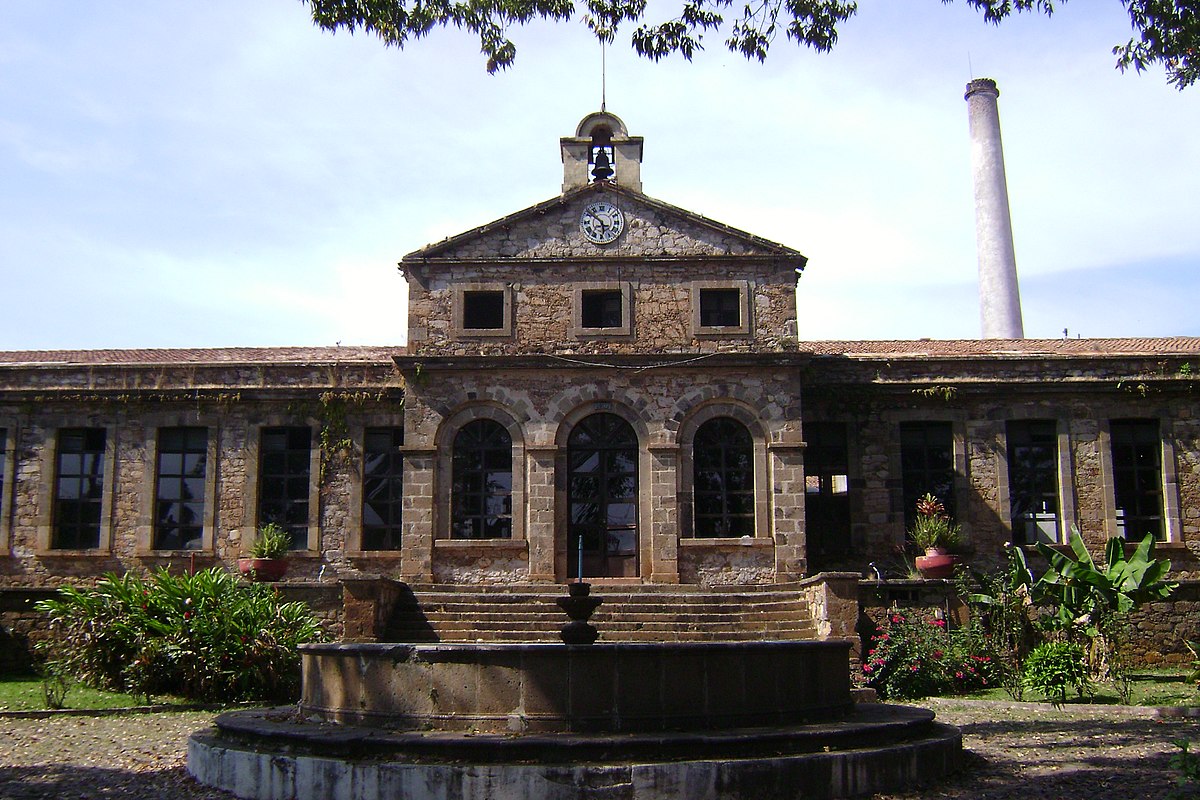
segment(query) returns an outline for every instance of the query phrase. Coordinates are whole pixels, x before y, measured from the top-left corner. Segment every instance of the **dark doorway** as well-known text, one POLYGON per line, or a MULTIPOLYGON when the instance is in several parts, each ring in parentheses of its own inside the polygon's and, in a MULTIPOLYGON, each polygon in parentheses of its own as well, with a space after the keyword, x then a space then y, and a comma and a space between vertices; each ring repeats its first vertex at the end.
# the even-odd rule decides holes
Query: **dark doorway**
POLYGON ((568 577, 636 577, 638 573, 638 482, 637 477, 638 443, 634 429, 619 416, 609 413, 596 413, 582 420, 571 433, 568 442, 568 577))

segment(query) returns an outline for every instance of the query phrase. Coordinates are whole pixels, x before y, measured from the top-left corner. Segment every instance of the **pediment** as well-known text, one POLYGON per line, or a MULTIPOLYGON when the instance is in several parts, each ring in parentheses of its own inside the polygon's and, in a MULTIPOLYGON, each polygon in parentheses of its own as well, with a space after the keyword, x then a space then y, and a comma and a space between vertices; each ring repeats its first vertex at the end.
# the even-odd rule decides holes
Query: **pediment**
POLYGON ((642 258, 665 259, 705 257, 758 257, 794 259, 800 269, 807 259, 795 250, 723 224, 624 187, 605 183, 594 183, 405 255, 404 261, 444 262, 576 259, 596 260, 642 258), (618 206, 625 216, 625 232, 612 244, 598 245, 586 239, 578 224, 584 207, 603 197, 618 206))

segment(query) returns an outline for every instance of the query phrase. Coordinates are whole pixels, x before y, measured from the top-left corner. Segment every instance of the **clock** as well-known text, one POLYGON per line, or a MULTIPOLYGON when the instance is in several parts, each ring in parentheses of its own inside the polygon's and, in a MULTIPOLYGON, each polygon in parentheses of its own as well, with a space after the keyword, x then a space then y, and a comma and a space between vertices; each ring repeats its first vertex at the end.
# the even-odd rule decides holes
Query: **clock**
POLYGON ((616 240, 623 231, 625 222, 623 212, 615 205, 607 201, 597 201, 587 205, 582 211, 579 223, 580 229, 586 239, 597 244, 607 244, 616 240))

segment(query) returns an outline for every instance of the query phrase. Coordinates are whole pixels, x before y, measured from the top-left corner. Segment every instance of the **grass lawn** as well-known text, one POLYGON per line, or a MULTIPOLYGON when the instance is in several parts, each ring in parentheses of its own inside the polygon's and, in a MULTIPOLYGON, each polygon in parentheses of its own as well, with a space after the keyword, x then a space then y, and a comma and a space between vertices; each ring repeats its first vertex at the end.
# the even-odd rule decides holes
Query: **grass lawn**
MULTIPOLYGON (((41 679, 25 675, 0 675, 0 711, 35 711, 48 709, 41 679)), ((78 684, 72 684, 65 697, 63 707, 71 709, 112 709, 146 705, 146 698, 97 690, 78 684)), ((169 697, 153 697, 150 702, 156 704, 183 704, 181 699, 169 697)))
MULTIPOLYGON (((1155 671, 1136 672, 1132 685, 1132 705, 1147 706, 1200 706, 1200 689, 1194 681, 1189 680, 1186 673, 1177 671, 1155 671)), ((1068 695, 1067 704, 1120 704, 1119 692, 1109 683, 1100 683, 1093 686, 1094 694, 1078 697, 1073 694, 1068 695)), ((1011 700, 1010 695, 999 687, 962 696, 974 699, 1011 700)), ((1022 700, 1036 702, 1045 700, 1038 692, 1027 689, 1022 700)))

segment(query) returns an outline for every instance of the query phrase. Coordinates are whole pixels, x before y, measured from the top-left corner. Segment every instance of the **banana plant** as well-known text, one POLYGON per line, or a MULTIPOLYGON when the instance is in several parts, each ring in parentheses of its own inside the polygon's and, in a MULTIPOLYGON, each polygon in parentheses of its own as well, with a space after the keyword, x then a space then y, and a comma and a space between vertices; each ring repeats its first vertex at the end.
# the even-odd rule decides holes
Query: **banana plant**
POLYGON ((1057 610, 1057 623, 1068 632, 1075 626, 1084 626, 1089 637, 1096 634, 1096 626, 1103 617, 1115 613, 1127 613, 1147 602, 1168 598, 1178 584, 1164 580, 1171 567, 1170 560, 1154 558, 1154 537, 1149 535, 1138 544, 1131 555, 1126 554, 1125 540, 1116 536, 1106 542, 1104 566, 1097 565, 1085 546, 1077 528, 1073 527, 1068 553, 1063 553, 1039 542, 1037 546, 1050 568, 1035 585, 1035 600, 1054 606, 1057 610))

